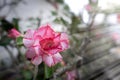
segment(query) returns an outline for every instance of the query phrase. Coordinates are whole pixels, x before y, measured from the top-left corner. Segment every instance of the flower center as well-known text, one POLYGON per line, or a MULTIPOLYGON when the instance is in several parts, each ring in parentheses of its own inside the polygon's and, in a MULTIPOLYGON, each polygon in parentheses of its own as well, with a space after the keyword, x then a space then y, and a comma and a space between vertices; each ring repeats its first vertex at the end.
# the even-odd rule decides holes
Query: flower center
POLYGON ((40 43, 41 46, 44 50, 48 50, 54 47, 54 44, 53 39, 48 38, 48 39, 41 40, 40 43))

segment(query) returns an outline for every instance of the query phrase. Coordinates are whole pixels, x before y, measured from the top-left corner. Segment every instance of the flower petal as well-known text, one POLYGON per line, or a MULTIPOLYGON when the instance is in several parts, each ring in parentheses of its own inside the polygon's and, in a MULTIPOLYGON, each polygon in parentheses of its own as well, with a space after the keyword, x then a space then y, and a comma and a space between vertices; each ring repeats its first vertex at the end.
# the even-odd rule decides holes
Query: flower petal
POLYGON ((42 61, 42 57, 41 56, 37 56, 30 61, 35 65, 39 65, 42 61))
POLYGON ((61 40, 60 44, 61 42, 62 50, 68 49, 67 48, 69 47, 69 42, 68 37, 66 33, 61 33, 60 42, 61 40))
POLYGON ((30 58, 34 58, 36 55, 36 53, 34 49, 30 48, 31 49, 28 49, 26 53, 26 57, 32 59, 30 58))
POLYGON ((34 32, 36 31, 32 30, 28 30, 25 34, 23 40, 24 45, 27 47, 31 47, 32 46, 34 42, 34 37, 33 39, 34 35, 34 32))
POLYGON ((73 71, 68 71, 66 72, 67 76, 67 79, 65 80, 76 80, 77 74, 76 75, 76 70, 71 70, 73 71))
POLYGON ((61 35, 60 40, 64 40, 68 42, 69 42, 68 37, 68 35, 67 34, 63 32, 62 34, 61 32, 61 35))
POLYGON ((46 53, 51 54, 52 54, 52 55, 57 53, 61 51, 61 48, 56 48, 58 47, 51 49, 50 49, 46 51, 46 53))
POLYGON ((43 38, 47 38, 54 37, 54 30, 48 25, 44 25, 46 26, 42 26, 37 30, 37 34, 41 36, 43 38))
POLYGON ((47 66, 48 65, 50 67, 54 65, 54 63, 53 59, 51 55, 48 55, 44 54, 43 56, 43 60, 47 66))
POLYGON ((55 54, 53 56, 54 64, 58 64, 57 63, 62 61, 62 55, 61 57, 60 53, 55 54))

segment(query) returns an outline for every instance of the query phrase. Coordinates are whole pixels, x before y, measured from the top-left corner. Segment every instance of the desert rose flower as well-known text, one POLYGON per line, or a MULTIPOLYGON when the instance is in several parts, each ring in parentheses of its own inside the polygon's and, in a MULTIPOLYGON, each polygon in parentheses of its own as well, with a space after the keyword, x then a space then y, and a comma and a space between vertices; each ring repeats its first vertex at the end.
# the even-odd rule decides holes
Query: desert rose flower
POLYGON ((74 70, 66 72, 67 76, 67 80, 76 80, 77 75, 76 74, 76 70, 74 70))
POLYGON ((86 4, 88 5, 85 5, 85 9, 88 11, 91 11, 92 9, 92 8, 90 4, 86 4))
POLYGON ((19 31, 18 31, 14 28, 12 29, 8 32, 8 37, 12 38, 16 38, 20 36, 21 35, 19 31))
POLYGON ((54 65, 61 61, 62 59, 62 57, 59 52, 66 50, 68 47, 69 42, 66 33, 59 33, 54 31, 49 25, 44 25, 46 26, 42 26, 35 30, 28 30, 25 34, 23 40, 24 45, 26 46, 28 50, 27 49, 26 56, 27 58, 31 59, 31 62, 35 65, 39 65, 42 61, 46 63, 44 64, 47 64, 49 67, 54 65))

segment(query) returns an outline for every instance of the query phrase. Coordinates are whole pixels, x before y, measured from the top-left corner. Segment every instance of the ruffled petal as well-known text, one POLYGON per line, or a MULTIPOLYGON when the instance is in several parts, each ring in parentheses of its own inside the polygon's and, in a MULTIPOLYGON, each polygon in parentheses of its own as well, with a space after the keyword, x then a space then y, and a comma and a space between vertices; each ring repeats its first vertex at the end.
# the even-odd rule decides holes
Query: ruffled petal
POLYGON ((54 30, 48 25, 44 25, 46 26, 42 26, 37 30, 37 34, 41 36, 43 39, 47 38, 54 37, 54 30))
POLYGON ((26 53, 26 57, 29 59, 30 58, 31 59, 35 57, 36 55, 36 53, 34 49, 33 48, 29 48, 31 49, 28 49, 26 53))
POLYGON ((55 54, 53 56, 54 64, 58 64, 57 63, 62 61, 62 55, 61 57, 60 53, 55 54))
POLYGON ((48 55, 44 54, 43 56, 43 60, 47 66, 48 65, 49 67, 53 66, 59 62, 62 61, 62 56, 58 53, 57 53, 53 55, 48 55))
POLYGON ((35 65, 39 65, 42 61, 42 57, 41 56, 37 56, 30 61, 35 65))
POLYGON ((68 71, 66 72, 67 76, 67 79, 65 80, 76 80, 77 77, 76 70, 71 70, 73 71, 68 71))
POLYGON ((23 40, 23 42, 26 47, 31 47, 33 45, 34 41, 34 32, 36 31, 32 30, 28 30, 25 34, 23 40))
POLYGON ((62 50, 64 50, 68 48, 69 46, 69 42, 68 37, 66 33, 61 33, 60 41, 61 47, 62 45, 62 50))
POLYGON ((52 54, 52 55, 57 53, 61 51, 61 48, 56 48, 58 47, 51 49, 50 49, 46 51, 46 53, 51 54, 52 54))
POLYGON ((69 46, 67 41, 62 41, 60 42, 62 47, 62 51, 67 49, 69 46))
POLYGON ((43 60, 47 66, 48 65, 50 67, 54 65, 54 63, 53 59, 51 55, 48 55, 44 54, 43 56, 43 60))
POLYGON ((68 37, 68 35, 67 34, 63 32, 64 33, 61 33, 60 41, 61 40, 65 40, 69 42, 68 37))

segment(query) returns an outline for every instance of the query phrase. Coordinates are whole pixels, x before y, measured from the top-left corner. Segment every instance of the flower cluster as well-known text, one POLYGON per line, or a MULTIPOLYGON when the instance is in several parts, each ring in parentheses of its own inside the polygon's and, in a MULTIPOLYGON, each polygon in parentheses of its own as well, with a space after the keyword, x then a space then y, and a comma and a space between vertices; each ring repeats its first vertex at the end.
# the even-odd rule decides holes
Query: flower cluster
POLYGON ((38 29, 34 30, 30 30, 26 31, 26 32, 23 38, 23 43, 25 46, 26 47, 27 47, 26 57, 31 60, 31 62, 35 65, 39 65, 42 61, 46 63, 45 64, 49 66, 50 67, 56 64, 62 60, 62 57, 60 53, 58 52, 60 52, 67 49, 68 47, 69 42, 66 33, 59 33, 54 31, 49 25, 44 25, 46 26, 40 26, 38 29))

